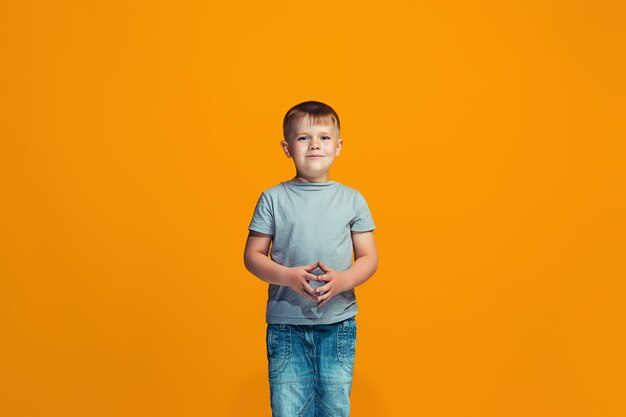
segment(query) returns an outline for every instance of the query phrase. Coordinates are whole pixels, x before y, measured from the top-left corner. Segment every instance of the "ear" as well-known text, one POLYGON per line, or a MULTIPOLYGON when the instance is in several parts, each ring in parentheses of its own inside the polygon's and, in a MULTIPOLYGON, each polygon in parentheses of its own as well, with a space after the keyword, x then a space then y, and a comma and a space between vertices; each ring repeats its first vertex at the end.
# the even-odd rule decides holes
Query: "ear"
POLYGON ((280 144, 283 149, 283 150, 288 158, 292 158, 288 143, 284 140, 281 140, 280 144))
POLYGON ((343 142, 343 140, 341 137, 337 143, 336 151, 335 156, 339 156, 340 154, 343 142))

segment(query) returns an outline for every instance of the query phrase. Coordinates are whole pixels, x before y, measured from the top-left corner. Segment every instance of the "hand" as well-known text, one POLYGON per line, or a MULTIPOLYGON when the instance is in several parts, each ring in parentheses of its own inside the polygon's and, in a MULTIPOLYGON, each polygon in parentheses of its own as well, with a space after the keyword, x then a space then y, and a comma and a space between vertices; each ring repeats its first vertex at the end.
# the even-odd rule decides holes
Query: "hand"
POLYGON ((318 304, 317 307, 320 307, 327 303, 331 298, 340 293, 349 289, 350 289, 346 273, 328 267, 320 261, 317 263, 324 273, 325 274, 315 277, 320 281, 325 281, 326 284, 316 288, 315 291, 318 294, 324 294, 317 297, 318 304))
POLYGON ((318 298, 313 287, 310 285, 309 281, 313 280, 317 280, 318 277, 310 272, 318 267, 318 262, 310 265, 292 267, 288 269, 286 286, 287 286, 297 293, 310 300, 317 302, 318 298))

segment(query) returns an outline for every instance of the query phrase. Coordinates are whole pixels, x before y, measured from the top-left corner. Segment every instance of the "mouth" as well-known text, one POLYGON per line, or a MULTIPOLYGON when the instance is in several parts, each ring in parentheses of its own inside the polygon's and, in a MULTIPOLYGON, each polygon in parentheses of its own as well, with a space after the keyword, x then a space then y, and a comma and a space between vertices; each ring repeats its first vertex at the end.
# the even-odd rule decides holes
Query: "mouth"
POLYGON ((310 158, 320 158, 324 156, 321 155, 310 155, 306 157, 310 158))

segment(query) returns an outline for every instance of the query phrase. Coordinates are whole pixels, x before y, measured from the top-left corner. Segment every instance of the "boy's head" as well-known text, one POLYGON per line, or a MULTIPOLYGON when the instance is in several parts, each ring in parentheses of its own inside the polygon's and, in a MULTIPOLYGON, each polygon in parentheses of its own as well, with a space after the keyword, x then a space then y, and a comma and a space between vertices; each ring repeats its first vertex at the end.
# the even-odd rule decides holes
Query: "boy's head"
POLYGON ((340 137, 340 122, 337 113, 327 104, 316 101, 306 101, 292 107, 286 114, 283 121, 283 132, 284 138, 281 145, 287 157, 293 158, 296 168, 296 179, 302 182, 326 182, 328 178, 328 172, 336 156, 339 156, 343 141, 340 137))
POLYGON ((333 108, 326 104, 318 101, 306 101, 292 107, 286 114, 283 121, 283 131, 284 139, 288 140, 294 126, 300 123, 304 119, 308 119, 313 124, 335 125, 338 132, 340 129, 340 122, 339 117, 333 108))

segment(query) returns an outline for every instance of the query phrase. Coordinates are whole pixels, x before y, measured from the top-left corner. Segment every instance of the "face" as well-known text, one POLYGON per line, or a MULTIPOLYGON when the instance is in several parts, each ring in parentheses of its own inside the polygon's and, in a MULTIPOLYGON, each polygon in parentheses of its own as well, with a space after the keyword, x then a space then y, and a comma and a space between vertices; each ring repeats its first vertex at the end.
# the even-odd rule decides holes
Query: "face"
POLYGON ((336 126, 331 123, 318 125, 309 125, 309 120, 305 117, 297 125, 293 126, 286 141, 281 141, 281 145, 288 158, 293 158, 296 168, 297 176, 301 180, 305 180, 309 182, 323 182, 328 181, 328 172, 336 156, 339 156, 343 141, 339 137, 339 132, 336 126))

